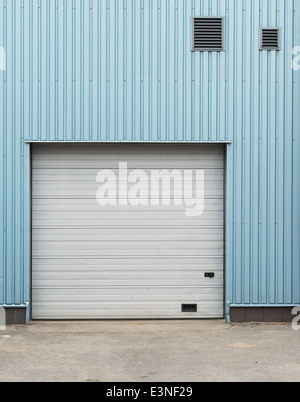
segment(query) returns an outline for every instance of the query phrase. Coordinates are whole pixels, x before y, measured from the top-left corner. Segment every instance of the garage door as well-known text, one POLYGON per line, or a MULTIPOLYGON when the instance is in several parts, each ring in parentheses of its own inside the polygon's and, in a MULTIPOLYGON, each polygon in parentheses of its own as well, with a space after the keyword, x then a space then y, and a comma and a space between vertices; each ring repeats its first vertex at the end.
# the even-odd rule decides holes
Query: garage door
POLYGON ((192 145, 119 145, 115 144, 71 145, 41 145, 33 145, 32 166, 32 293, 34 319, 179 318, 223 318, 224 310, 224 148, 220 146, 192 145))

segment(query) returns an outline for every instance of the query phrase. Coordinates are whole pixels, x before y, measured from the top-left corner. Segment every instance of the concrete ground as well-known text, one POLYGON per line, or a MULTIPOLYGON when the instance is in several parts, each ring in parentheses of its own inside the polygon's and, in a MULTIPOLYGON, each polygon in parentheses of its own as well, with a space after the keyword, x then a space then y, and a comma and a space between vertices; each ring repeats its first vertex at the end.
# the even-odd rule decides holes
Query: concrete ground
POLYGON ((287 382, 300 380, 300 332, 293 331, 289 324, 271 325, 259 324, 229 325, 222 321, 175 321, 129 322, 35 322, 28 326, 15 326, 0 332, 0 360, 1 364, 0 381, 21 382, 39 381, 46 382, 52 381, 109 382, 178 382, 216 382, 220 381, 231 382, 241 381, 252 382, 287 382))

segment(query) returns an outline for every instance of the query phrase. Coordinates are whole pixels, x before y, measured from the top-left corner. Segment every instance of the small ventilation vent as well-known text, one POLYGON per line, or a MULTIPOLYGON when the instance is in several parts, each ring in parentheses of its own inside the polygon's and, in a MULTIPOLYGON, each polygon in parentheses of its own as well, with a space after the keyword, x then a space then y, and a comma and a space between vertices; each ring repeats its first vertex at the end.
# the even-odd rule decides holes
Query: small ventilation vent
POLYGON ((183 304, 182 307, 182 313, 197 313, 198 309, 198 308, 197 304, 183 304))
POLYGON ((192 51, 216 51, 216 52, 224 50, 224 27, 225 21, 224 17, 192 17, 192 51))
POLYGON ((280 28, 260 28, 260 50, 272 50, 277 51, 275 50, 280 50, 281 45, 280 42, 280 28))

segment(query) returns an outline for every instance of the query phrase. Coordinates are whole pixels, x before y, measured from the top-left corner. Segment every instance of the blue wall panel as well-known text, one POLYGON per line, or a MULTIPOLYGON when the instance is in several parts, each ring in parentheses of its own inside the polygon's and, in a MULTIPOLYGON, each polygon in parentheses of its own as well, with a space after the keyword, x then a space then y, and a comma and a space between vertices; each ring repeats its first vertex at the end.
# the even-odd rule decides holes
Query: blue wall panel
POLYGON ((233 305, 281 305, 300 304, 300 138, 300 72, 292 70, 292 49, 300 43, 300 0, 0 0, 0 45, 5 47, 7 55, 7 70, 0 72, 0 191, 1 197, 0 220, 0 304, 22 305, 30 301, 30 142, 51 141, 198 142, 229 142, 227 149, 227 267, 227 301, 233 305), (226 51, 219 53, 191 53, 191 15, 218 15, 226 17, 226 51), (278 52, 259 52, 258 47, 258 26, 278 26, 282 28, 282 50, 278 52))

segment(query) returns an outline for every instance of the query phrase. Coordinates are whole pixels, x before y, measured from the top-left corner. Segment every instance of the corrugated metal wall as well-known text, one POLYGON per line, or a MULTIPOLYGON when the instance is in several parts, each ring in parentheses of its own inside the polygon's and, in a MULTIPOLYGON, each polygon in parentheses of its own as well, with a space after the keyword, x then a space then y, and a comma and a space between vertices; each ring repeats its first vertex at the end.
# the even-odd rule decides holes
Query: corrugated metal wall
POLYGON ((28 91, 29 86, 28 61, 29 57, 26 53, 24 33, 28 30, 28 22, 25 17, 25 13, 28 13, 28 4, 24 9, 22 1, 0 0, 0 45, 6 50, 6 71, 0 71, 0 193, 1 197, 0 210, 0 305, 25 305, 29 300, 30 295, 29 282, 30 257, 30 147, 23 142, 28 135, 29 124, 28 91))
POLYGON ((7 54, 7 71, 0 71, 0 190, 1 194, 0 227, 0 304, 22 304, 30 300, 30 187, 30 146, 24 141, 192 141, 228 141, 227 167, 227 297, 231 304, 300 304, 300 186, 298 174, 300 170, 300 98, 300 73, 291 69, 293 47, 300 44, 300 2, 296 0, 0 0, 0 45, 5 47, 7 54), (190 15, 226 15, 226 51, 221 53, 191 53, 190 15), (258 26, 282 26, 283 48, 281 52, 258 52, 258 26))

